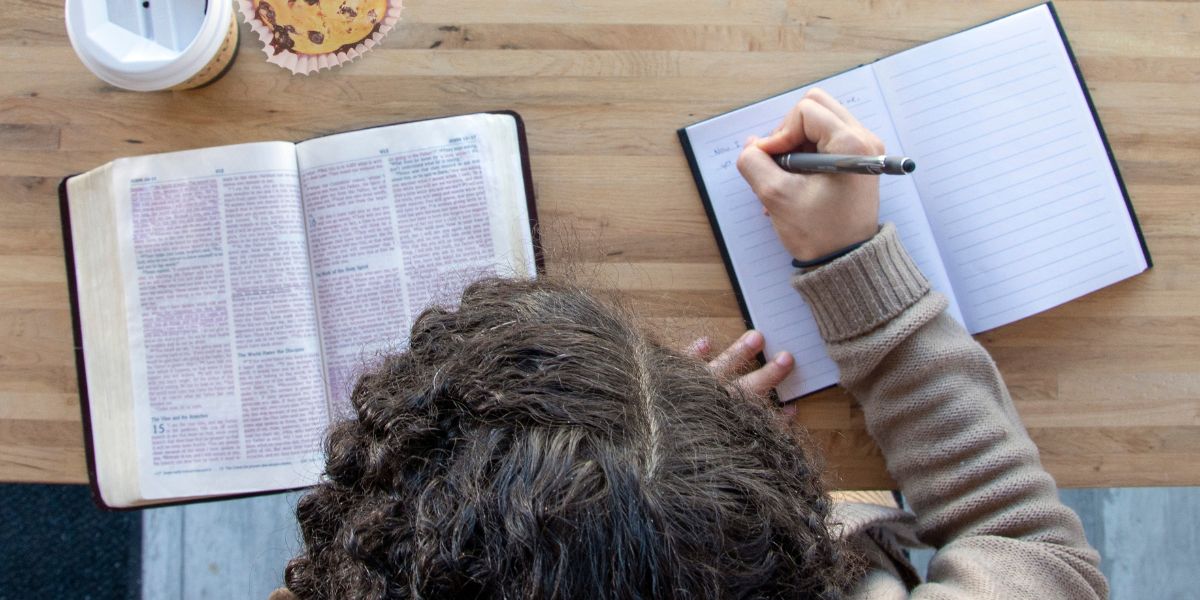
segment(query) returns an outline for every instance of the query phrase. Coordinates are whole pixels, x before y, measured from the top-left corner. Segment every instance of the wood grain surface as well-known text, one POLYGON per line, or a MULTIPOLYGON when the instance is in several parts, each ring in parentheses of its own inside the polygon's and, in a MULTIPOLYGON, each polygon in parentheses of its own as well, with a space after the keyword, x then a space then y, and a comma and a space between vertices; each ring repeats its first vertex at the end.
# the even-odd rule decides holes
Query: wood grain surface
MULTIPOLYGON (((241 53, 228 75, 202 90, 138 94, 114 89, 95 78, 76 59, 63 29, 62 0, 0 0, 0 171, 0 481, 84 482, 86 477, 56 191, 60 179, 121 156, 272 139, 292 140, 388 122, 493 109, 516 109, 526 118, 538 201, 553 273, 571 272, 596 286, 626 290, 653 327, 678 344, 705 333, 724 344, 742 329, 737 305, 674 131, 678 127, 1028 6, 1024 1, 993 0, 976 2, 741 0, 408 0, 402 23, 377 50, 345 68, 302 78, 267 63, 243 24, 241 53)), ((1047 467, 1064 486, 1200 485, 1200 175, 1200 3, 1064 0, 1056 4, 1130 191, 1156 264, 1150 272, 1045 313, 978 337, 996 359, 1047 467)), ((827 452, 831 482, 844 489, 890 487, 880 454, 864 430, 861 414, 841 390, 828 390, 802 400, 798 419, 827 452)))

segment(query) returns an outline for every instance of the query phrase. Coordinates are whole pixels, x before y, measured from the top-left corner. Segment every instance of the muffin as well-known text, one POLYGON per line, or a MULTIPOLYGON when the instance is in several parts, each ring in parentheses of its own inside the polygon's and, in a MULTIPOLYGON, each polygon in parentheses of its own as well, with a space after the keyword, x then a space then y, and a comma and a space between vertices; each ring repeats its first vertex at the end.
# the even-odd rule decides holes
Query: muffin
POLYGON ((342 64, 356 58, 379 42, 399 18, 400 0, 239 0, 243 15, 260 37, 269 61, 290 69, 294 72, 307 74, 313 71, 342 64))

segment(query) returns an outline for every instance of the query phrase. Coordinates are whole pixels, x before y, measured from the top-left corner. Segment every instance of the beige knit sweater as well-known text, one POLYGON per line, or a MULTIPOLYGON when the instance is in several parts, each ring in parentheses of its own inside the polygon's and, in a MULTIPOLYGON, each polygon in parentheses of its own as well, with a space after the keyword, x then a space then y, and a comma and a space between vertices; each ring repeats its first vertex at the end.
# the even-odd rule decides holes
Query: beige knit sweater
POLYGON ((868 244, 823 268, 796 276, 793 283, 810 304, 831 357, 841 369, 841 383, 862 405, 868 429, 885 455, 888 467, 916 517, 863 506, 842 507, 836 515, 874 566, 860 583, 857 598, 1027 598, 1040 599, 1108 597, 1107 582, 1098 568, 1099 554, 1087 544, 1079 518, 1058 500, 1055 482, 1041 466, 1038 452, 1021 423, 991 356, 945 311, 947 300, 931 288, 901 245, 894 227, 887 225, 868 244), (904 539, 906 524, 920 541, 936 548, 925 583, 918 583, 892 543, 904 539))

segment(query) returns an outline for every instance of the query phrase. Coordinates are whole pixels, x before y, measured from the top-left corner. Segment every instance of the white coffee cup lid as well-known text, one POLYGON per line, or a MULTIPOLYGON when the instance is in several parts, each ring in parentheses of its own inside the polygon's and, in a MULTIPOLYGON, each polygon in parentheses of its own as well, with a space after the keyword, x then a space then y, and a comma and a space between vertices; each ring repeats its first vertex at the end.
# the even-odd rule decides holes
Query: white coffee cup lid
POLYGON ((119 87, 140 91, 168 89, 185 81, 205 67, 217 51, 228 33, 233 7, 229 0, 66 0, 66 26, 71 43, 83 63, 102 80, 119 87))

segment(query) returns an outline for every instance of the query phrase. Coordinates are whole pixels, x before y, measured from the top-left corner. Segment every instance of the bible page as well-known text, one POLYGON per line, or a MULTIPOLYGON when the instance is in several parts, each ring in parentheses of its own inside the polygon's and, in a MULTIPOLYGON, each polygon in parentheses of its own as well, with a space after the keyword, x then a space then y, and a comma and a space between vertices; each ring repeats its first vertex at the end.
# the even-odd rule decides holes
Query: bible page
MULTIPOLYGON (((779 240, 761 204, 736 167, 737 158, 748 135, 764 137, 778 125, 809 88, 819 85, 846 106, 864 126, 878 135, 890 153, 904 153, 891 125, 890 117, 869 67, 861 67, 691 126, 686 129, 708 201, 753 326, 764 333, 767 357, 786 349, 796 357, 796 368, 776 390, 784 401, 838 383, 837 367, 827 355, 815 322, 801 295, 791 287, 792 259, 779 240)), ((951 313, 958 315, 947 277, 914 186, 908 176, 884 176, 880 178, 880 221, 894 223, 907 250, 934 287, 952 299, 951 313)))
POLYGON ((143 497, 150 499, 233 494, 313 484, 321 466, 321 437, 326 424, 317 332, 293 144, 259 143, 117 160, 112 167, 120 237, 125 240, 121 259, 128 299, 136 420, 143 497))
POLYGON ((1042 5, 884 59, 873 65, 905 149, 917 160, 915 180, 970 332, 978 333, 1042 311, 1141 272, 1148 267, 1130 213, 1102 139, 1049 8, 1042 5))
POLYGON ((382 353, 404 349, 415 317, 432 304, 454 305, 464 286, 476 279, 489 275, 533 277, 536 273, 516 122, 510 115, 473 115, 376 128, 313 139, 297 145, 308 232, 310 259, 317 299, 331 416, 349 415, 349 395, 356 376, 382 353))

